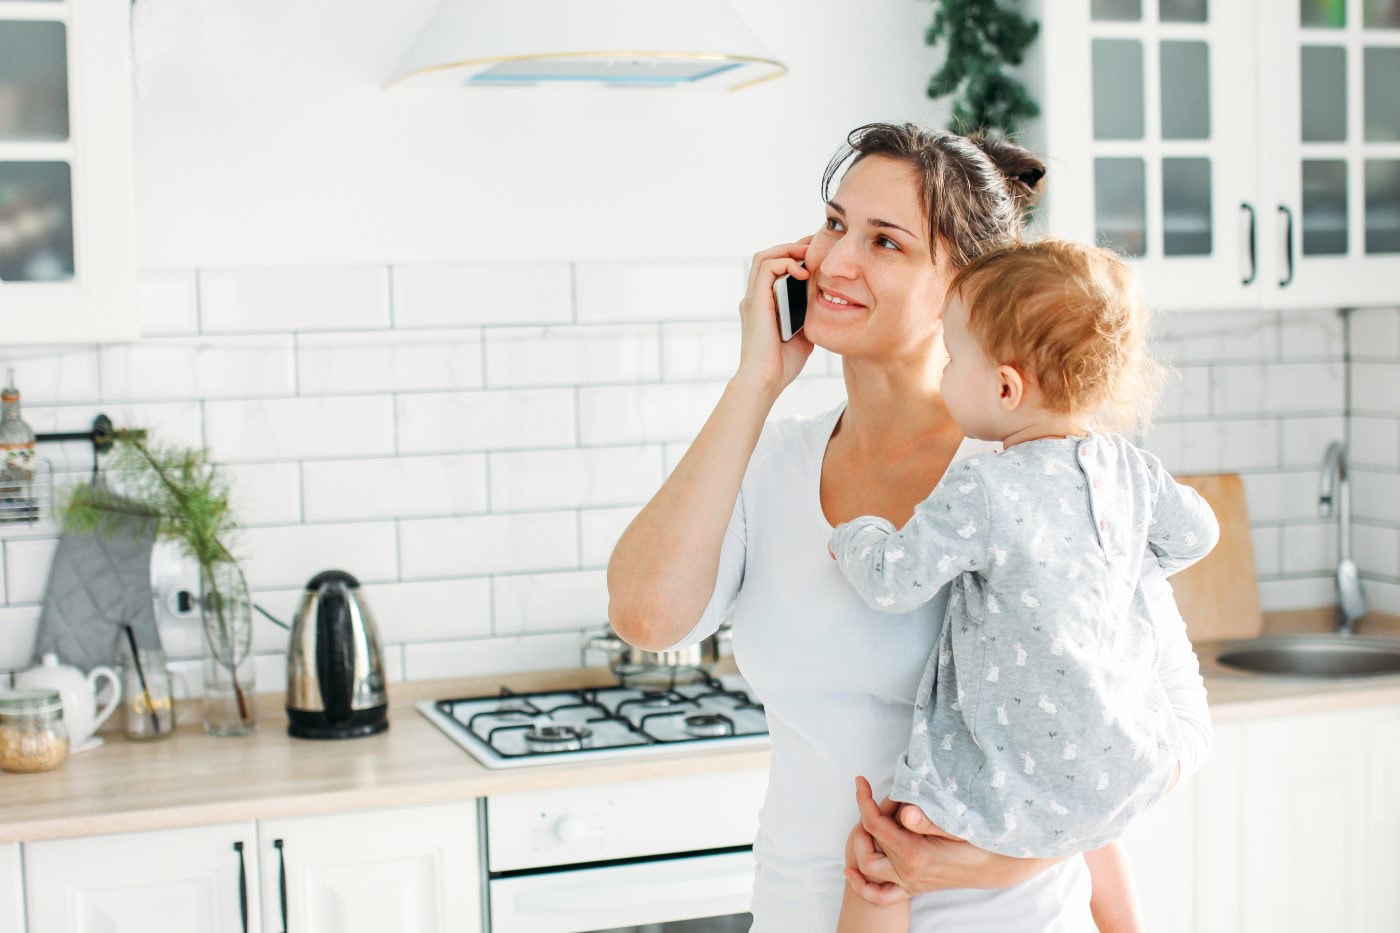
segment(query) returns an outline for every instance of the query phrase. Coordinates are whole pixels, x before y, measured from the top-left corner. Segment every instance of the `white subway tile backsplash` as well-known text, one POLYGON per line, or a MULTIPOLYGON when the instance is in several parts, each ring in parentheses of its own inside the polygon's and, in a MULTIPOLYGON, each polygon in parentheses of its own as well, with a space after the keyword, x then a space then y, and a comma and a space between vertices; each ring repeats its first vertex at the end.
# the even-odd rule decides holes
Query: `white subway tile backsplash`
POLYGON ((1335 521, 1321 523, 1285 526, 1281 529, 1282 541, 1281 546, 1282 572, 1288 574, 1321 573, 1335 572, 1338 563, 1337 534, 1337 525, 1335 521))
POLYGON ((1278 423, 1271 420, 1239 420, 1235 421, 1209 421, 1175 422, 1152 425, 1145 435, 1144 446, 1159 457, 1168 470, 1185 474, 1276 468, 1280 463, 1278 423))
POLYGON ((205 333, 248 333, 385 328, 389 326, 389 275, 387 267, 341 267, 333 268, 251 268, 207 270, 200 273, 199 280, 201 332, 205 333))
POLYGON ((4 542, 4 548, 7 582, 6 603, 10 605, 38 604, 42 602, 57 545, 57 539, 46 538, 29 540, 12 540, 4 542))
POLYGON ((399 521, 402 561, 401 580, 546 570, 572 569, 578 567, 577 517, 573 510, 457 518, 425 519, 407 519, 399 521))
POLYGON ((634 507, 607 509, 590 509, 579 511, 581 535, 581 565, 586 568, 600 568, 606 566, 613 550, 625 530, 641 509, 634 507))
POLYGON ((291 335, 150 338, 137 343, 108 345, 101 350, 102 398, 110 400, 127 400, 247 398, 290 395, 295 393, 295 368, 291 335))
POLYGON ((305 395, 463 389, 479 388, 483 385, 481 331, 473 329, 318 334, 302 334, 297 337, 297 357, 299 394, 305 395))
POLYGON ((1282 473, 1251 473, 1243 475, 1247 507, 1251 523, 1274 522, 1292 520, 1312 520, 1318 518, 1319 473, 1314 470, 1282 473))
POLYGON ((493 387, 608 384, 658 381, 660 374, 660 339, 656 324, 606 325, 491 328, 486 331, 486 384, 493 387))
POLYGON ((744 293, 745 277, 741 264, 726 260, 687 262, 582 262, 575 265, 577 320, 582 323, 627 321, 732 320, 737 314, 736 308, 744 293))
POLYGON ((402 265, 393 267, 393 304, 394 326, 399 329, 537 323, 567 323, 573 320, 572 282, 568 265, 561 263, 504 263, 491 265, 451 264, 402 265))
POLYGON ((1393 578, 1400 582, 1400 527, 1375 525, 1358 522, 1352 526, 1353 540, 1353 557, 1363 575, 1378 575, 1393 578))
POLYGON ((1282 448, 1281 465, 1285 467, 1320 467, 1330 442, 1346 440, 1346 419, 1340 415, 1315 418, 1303 417, 1286 418, 1281 420, 1282 438, 1282 448))
POLYGON ((307 522, 379 518, 441 516, 487 511, 486 456, 471 454, 305 462, 301 465, 307 522))
POLYGON ((581 646, 584 638, 583 633, 550 633, 486 639, 405 645, 405 675, 408 680, 471 677, 530 671, 575 668, 579 666, 581 646))
POLYGON ((520 449, 573 446, 576 441, 575 389, 559 388, 420 394, 399 396, 395 400, 398 428, 398 449, 401 454, 520 449))
POLYGON ((814 416, 829 410, 841 402, 847 395, 844 380, 838 377, 814 377, 795 380, 787 387, 774 405, 771 417, 778 418, 797 416, 814 416))
POLYGON ((51 346, 29 346, 0 348, 0 377, 5 376, 7 370, 14 369, 15 383, 21 394, 22 415, 30 406, 96 401, 99 397, 97 347, 51 346))
POLYGON ((399 577, 397 539, 394 521, 249 528, 242 532, 237 550, 250 587, 255 589, 300 586, 323 569, 341 569, 351 573, 362 583, 393 581, 399 577))
POLYGON ((492 580, 495 611, 495 632, 497 636, 548 632, 602 629, 607 623, 608 596, 605 571, 580 571, 563 573, 496 576, 492 580))
POLYGON ((1154 315, 1152 345, 1154 355, 1176 366, 1195 363, 1212 363, 1231 361, 1263 362, 1277 359, 1279 350, 1279 331, 1276 313, 1247 310, 1203 314, 1199 312, 1161 312, 1154 315))
POLYGON ((1260 576, 1278 575, 1281 571, 1280 528, 1273 526, 1251 528, 1251 539, 1254 555, 1256 574, 1260 576))
POLYGON ((1371 612, 1400 615, 1400 584, 1381 581, 1366 581, 1366 594, 1369 608, 1371 612))
POLYGON ((1351 439, 1350 460, 1353 467, 1363 466, 1392 471, 1400 470, 1400 418, 1387 418, 1354 416, 1351 420, 1351 439))
POLYGON ((580 439, 585 446, 652 443, 692 439, 708 417, 724 390, 724 383, 693 383, 611 387, 587 387, 579 389, 580 439))
POLYGON ((492 511, 515 511, 579 506, 594 507, 644 503, 655 493, 662 480, 662 452, 658 446, 571 449, 552 451, 494 453, 490 455, 491 507, 492 511))
POLYGON ((1211 387, 1210 366, 1181 366, 1168 369, 1155 415, 1158 419, 1177 420, 1209 417, 1210 411, 1211 387))
POLYGON ((319 459, 394 453, 394 417, 392 397, 384 396, 355 396, 270 399, 245 401, 213 401, 205 403, 206 433, 209 449, 218 460, 234 462, 282 459, 319 459))
POLYGON ((1350 351, 1354 360, 1367 359, 1400 360, 1400 308, 1380 308, 1357 309, 1350 312, 1349 323, 1350 351))
POLYGON ((39 606, 29 607, 0 607, 0 671, 12 671, 31 667, 34 646, 37 634, 40 615, 39 606))
MULTIPOLYGON (((721 322, 677 322, 662 324, 662 378, 668 382, 682 382, 726 380, 735 374, 740 359, 741 339, 740 323, 736 314, 733 320, 721 322)), ((814 364, 825 368, 825 359, 809 360, 809 366, 814 364)))
POLYGON ((1400 474, 1392 472, 1388 473, 1357 469, 1351 472, 1351 489, 1354 514, 1382 522, 1400 523, 1400 474))
POLYGON ((492 630, 492 604, 490 579, 481 577, 466 579, 450 579, 419 582, 370 584, 363 588, 365 600, 371 609, 383 642, 419 642, 488 637, 492 630))
POLYGON ((1280 358, 1285 360, 1318 359, 1337 360, 1343 357, 1345 346, 1342 317, 1333 309, 1284 310, 1280 315, 1280 358))
POLYGON ((164 270, 142 270, 139 275, 137 294, 139 328, 143 337, 192 334, 198 332, 198 310, 195 272, 191 270, 168 269, 164 270))
POLYGON ((1330 576, 1318 576, 1267 580, 1261 580, 1259 584, 1261 607, 1264 612, 1323 607, 1337 604, 1334 579, 1330 576))
POLYGON ((1255 365, 1227 365, 1215 367, 1213 377, 1212 410, 1215 415, 1290 414, 1320 412, 1344 412, 1345 370, 1341 362, 1319 363, 1281 363, 1262 367, 1255 365))
POLYGON ((302 521, 301 478, 298 464, 294 462, 227 464, 219 466, 230 483, 232 509, 237 521, 246 526, 292 523, 302 521))
POLYGON ((1352 367, 1351 405, 1354 411, 1372 414, 1380 413, 1400 417, 1400 365, 1395 362, 1353 362, 1352 367))

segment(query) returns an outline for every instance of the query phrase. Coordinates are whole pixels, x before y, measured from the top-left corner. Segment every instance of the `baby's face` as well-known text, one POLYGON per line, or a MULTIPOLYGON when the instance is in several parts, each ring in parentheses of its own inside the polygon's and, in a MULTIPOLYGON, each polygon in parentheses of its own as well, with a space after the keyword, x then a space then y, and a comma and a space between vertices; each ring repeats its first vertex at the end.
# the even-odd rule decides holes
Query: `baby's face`
POLYGON ((1000 442, 1008 432, 1006 426, 1007 414, 1000 402, 1002 383, 998 373, 998 364, 991 359, 968 331, 968 312, 959 296, 951 296, 944 310, 944 340, 950 359, 943 373, 941 391, 949 412, 967 437, 1000 442))

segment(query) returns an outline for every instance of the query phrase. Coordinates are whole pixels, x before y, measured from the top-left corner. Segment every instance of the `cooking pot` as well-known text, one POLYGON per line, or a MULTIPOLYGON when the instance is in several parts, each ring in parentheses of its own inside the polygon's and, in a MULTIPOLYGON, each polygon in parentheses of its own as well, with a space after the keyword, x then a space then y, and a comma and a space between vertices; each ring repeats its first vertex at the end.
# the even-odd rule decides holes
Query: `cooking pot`
POLYGON ((607 654, 610 668, 624 686, 643 688, 667 688, 704 681, 721 657, 721 644, 732 639, 730 626, 726 623, 713 634, 693 645, 680 649, 657 652, 643 649, 627 644, 608 626, 600 633, 586 639, 582 651, 583 665, 587 665, 589 651, 601 651, 607 654))

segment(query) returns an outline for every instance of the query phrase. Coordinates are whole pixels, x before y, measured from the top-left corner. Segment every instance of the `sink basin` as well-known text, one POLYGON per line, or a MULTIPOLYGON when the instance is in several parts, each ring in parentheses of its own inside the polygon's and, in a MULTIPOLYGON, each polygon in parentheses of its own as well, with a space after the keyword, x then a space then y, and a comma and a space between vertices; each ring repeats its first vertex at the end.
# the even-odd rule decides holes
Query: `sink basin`
POLYGON ((1400 639, 1329 635, 1273 636, 1223 644, 1216 660, 1230 668, 1264 674, 1316 678, 1344 678, 1400 674, 1400 639))

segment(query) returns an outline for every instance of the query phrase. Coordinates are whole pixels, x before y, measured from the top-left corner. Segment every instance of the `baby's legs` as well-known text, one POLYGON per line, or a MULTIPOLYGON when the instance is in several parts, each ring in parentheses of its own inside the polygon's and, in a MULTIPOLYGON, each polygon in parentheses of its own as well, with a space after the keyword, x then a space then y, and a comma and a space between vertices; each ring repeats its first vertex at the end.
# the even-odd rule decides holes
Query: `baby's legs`
MULTIPOLYGON (((865 900, 846 885, 836 933, 907 933, 910 921, 910 903, 907 897, 888 905, 877 905, 865 900)), ((959 839, 932 823, 919 808, 911 804, 900 804, 894 815, 895 820, 910 831, 926 835, 934 835, 952 839, 959 839)), ((848 838, 846 850, 846 868, 858 870, 854 845, 855 835, 854 831, 848 838)))

